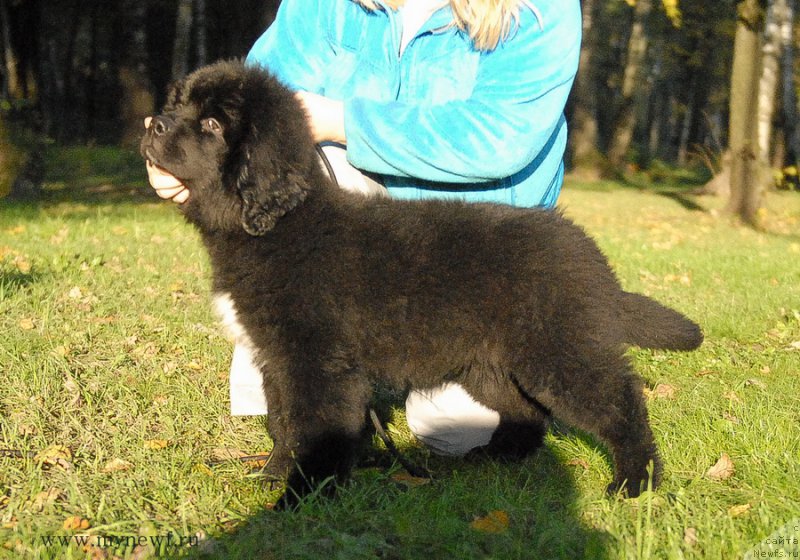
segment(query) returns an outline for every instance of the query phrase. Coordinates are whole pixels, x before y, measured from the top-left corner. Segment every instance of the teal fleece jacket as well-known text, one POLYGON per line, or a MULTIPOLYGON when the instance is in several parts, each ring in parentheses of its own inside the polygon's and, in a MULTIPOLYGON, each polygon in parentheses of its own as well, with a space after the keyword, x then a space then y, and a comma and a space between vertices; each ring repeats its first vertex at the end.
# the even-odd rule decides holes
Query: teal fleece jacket
POLYGON ((534 10, 521 6, 518 27, 492 52, 477 51, 468 36, 453 25, 449 4, 435 12, 400 54, 401 15, 387 7, 371 13, 353 0, 283 0, 273 25, 253 45, 246 62, 265 66, 292 89, 304 90, 344 101, 347 158, 354 167, 380 175, 392 195, 399 198, 456 197, 471 201, 491 201, 523 206, 554 206, 562 185, 567 131, 563 110, 577 70, 580 46, 581 22, 579 0, 530 0, 534 10))

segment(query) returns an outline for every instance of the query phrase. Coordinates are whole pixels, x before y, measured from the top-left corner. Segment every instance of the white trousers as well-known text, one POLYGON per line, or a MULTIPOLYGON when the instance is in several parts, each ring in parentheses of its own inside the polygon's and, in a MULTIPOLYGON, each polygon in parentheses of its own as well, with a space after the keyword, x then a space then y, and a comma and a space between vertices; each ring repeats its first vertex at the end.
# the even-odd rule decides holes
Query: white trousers
MULTIPOLYGON (((437 454, 459 456, 475 448, 488 444, 499 423, 499 414, 477 402, 458 383, 446 383, 440 387, 425 391, 411 391, 406 401, 406 417, 410 430, 422 442, 437 454)), ((267 403, 264 393, 261 373, 254 363, 248 347, 242 344, 235 344, 230 374, 231 415, 267 415, 267 403)), ((347 163, 345 150, 341 146, 331 145, 323 149, 341 187, 366 194, 388 195, 382 186, 361 173, 347 163)))

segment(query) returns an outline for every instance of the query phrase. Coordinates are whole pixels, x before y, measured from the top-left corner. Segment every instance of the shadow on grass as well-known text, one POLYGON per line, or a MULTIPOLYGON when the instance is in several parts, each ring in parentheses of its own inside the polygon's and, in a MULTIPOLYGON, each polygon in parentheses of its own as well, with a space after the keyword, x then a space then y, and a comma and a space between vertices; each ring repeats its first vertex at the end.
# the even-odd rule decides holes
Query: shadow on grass
POLYGON ((592 181, 568 180, 566 184, 567 188, 592 192, 606 192, 610 193, 622 189, 645 193, 649 193, 675 201, 688 211, 697 212, 708 212, 707 208, 697 202, 699 196, 696 194, 699 184, 687 180, 683 182, 663 184, 655 183, 646 183, 625 177, 621 177, 617 179, 592 181))
POLYGON ((515 559, 540 558, 608 558, 611 545, 609 536, 581 522, 572 475, 547 446, 530 458, 517 462, 501 462, 485 458, 468 460, 434 459, 434 481, 420 486, 399 484, 383 469, 357 469, 352 481, 338 491, 334 498, 315 497, 305 501, 293 512, 264 511, 253 516, 233 532, 215 535, 200 549, 192 550, 188 557, 194 559, 227 558, 278 559, 384 558, 388 559, 491 558, 515 559), (501 524, 496 531, 474 527, 471 522, 498 511, 508 515, 508 526, 501 524))
POLYGON ((42 274, 35 272, 29 272, 25 273, 18 271, 7 271, 0 269, 0 302, 15 293, 26 288, 26 287, 35 283, 41 278, 42 274))
POLYGON ((654 192, 658 195, 667 198, 676 202, 688 211, 695 212, 709 212, 706 208, 696 202, 697 195, 693 195, 681 190, 659 190, 654 192))
POLYGON ((89 147, 81 146, 50 146, 44 152, 44 179, 42 191, 36 198, 12 199, 1 199, 0 205, 24 211, 27 208, 45 207, 67 203, 90 205, 112 205, 120 203, 151 203, 159 200, 147 183, 147 176, 144 162, 136 151, 104 146, 89 147))

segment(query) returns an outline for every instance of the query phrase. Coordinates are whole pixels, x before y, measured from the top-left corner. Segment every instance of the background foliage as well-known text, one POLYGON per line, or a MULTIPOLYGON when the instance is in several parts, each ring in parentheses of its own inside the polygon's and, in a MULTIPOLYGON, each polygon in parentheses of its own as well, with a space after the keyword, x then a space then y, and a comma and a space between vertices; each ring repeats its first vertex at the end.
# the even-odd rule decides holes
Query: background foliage
MULTIPOLYGON (((280 0, 244 0, 236 3, 216 0, 1 0, 4 63, 0 93, 6 104, 5 119, 11 119, 23 109, 29 125, 56 142, 105 144, 131 141, 139 131, 139 116, 151 113, 160 105, 167 83, 197 66, 219 58, 244 56, 253 42, 273 18, 280 0)), ((581 106, 598 125, 598 137, 589 141, 601 153, 606 153, 620 134, 621 111, 633 110, 631 144, 624 146, 623 160, 645 168, 655 158, 684 165, 700 153, 720 152, 726 143, 729 93, 737 3, 733 0, 696 0, 680 3, 676 0, 583 0, 586 55, 582 61, 580 85, 570 104, 570 116, 581 106), (634 78, 635 92, 625 91, 625 77, 634 78)), ((796 114, 796 77, 794 51, 798 41, 796 32, 781 47, 782 85, 773 97, 777 108, 772 118, 776 127, 770 153, 778 168, 795 161, 798 141, 794 123, 786 120, 796 114)), ((772 0, 790 9, 790 25, 796 22, 793 0, 772 0)), ((586 133, 581 123, 577 123, 572 134, 586 133)))

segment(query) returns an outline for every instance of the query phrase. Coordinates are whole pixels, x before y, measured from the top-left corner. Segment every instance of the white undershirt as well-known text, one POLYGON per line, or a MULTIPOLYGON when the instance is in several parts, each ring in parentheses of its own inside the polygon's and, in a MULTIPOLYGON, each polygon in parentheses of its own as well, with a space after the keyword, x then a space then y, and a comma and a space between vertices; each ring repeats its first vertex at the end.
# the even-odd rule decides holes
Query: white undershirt
POLYGON ((434 0, 405 0, 405 3, 397 9, 401 17, 402 27, 401 40, 399 54, 402 54, 409 43, 432 14, 446 4, 446 2, 434 0))

